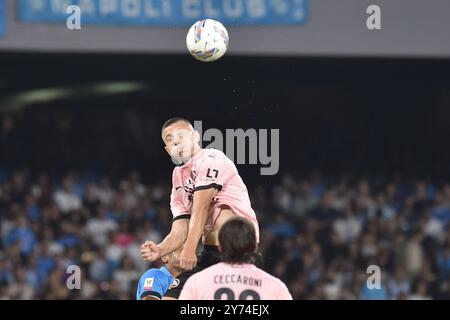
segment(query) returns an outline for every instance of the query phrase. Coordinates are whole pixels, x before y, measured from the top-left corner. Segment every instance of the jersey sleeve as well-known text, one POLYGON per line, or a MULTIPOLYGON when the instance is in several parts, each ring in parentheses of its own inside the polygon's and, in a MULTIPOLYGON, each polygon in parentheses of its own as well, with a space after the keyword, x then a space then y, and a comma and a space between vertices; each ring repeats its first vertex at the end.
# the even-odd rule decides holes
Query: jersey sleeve
POLYGON ((166 279, 163 277, 161 272, 157 269, 150 269, 140 278, 138 286, 138 290, 137 299, 141 300, 150 295, 159 299, 163 296, 168 289, 168 285, 166 279))
POLYGON ((232 169, 229 161, 227 161, 219 153, 210 152, 204 155, 201 160, 197 162, 194 166, 196 174, 194 191, 197 191, 212 188, 216 188, 219 192, 223 187, 225 182, 228 178, 232 169))
POLYGON ((174 171, 172 179, 172 189, 170 199, 170 207, 174 221, 178 219, 188 219, 190 218, 190 214, 188 209, 186 208, 181 199, 181 195, 183 186, 180 184, 178 185, 176 177, 176 171, 174 171))

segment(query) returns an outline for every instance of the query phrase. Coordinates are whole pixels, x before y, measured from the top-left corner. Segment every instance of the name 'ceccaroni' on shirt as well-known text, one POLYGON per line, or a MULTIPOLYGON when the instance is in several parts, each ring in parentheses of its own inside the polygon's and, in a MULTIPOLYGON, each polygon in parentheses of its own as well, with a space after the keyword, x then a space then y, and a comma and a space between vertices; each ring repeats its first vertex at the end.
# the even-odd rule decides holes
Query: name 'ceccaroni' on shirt
POLYGON ((248 284, 248 285, 261 287, 262 283, 262 279, 256 279, 251 277, 243 276, 236 274, 229 274, 225 275, 215 275, 214 278, 214 283, 223 284, 233 283, 237 283, 248 284))

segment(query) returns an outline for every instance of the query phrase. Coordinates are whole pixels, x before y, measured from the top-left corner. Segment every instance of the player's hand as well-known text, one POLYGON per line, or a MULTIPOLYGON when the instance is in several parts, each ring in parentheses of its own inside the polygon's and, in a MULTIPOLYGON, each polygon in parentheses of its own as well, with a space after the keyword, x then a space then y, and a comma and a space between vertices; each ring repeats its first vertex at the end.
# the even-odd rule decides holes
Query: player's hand
POLYGON ((156 244, 152 241, 147 241, 141 245, 140 250, 141 255, 145 261, 155 261, 161 257, 161 251, 158 245, 156 244))
POLYGON ((180 258, 180 267, 186 270, 192 270, 197 264, 197 256, 195 251, 185 247, 182 251, 180 258))

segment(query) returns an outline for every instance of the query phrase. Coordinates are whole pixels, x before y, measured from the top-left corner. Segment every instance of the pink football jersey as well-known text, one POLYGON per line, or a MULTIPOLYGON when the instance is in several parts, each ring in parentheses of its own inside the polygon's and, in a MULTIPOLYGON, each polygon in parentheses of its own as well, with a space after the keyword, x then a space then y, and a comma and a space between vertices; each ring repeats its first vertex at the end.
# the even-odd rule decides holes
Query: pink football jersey
POLYGON ((174 168, 172 179, 173 184, 171 196, 171 210, 174 219, 191 213, 194 192, 198 190, 207 189, 213 187, 219 190, 212 202, 206 225, 206 228, 213 226, 220 212, 220 205, 228 205, 236 215, 249 219, 253 224, 255 228, 257 241, 259 242, 259 228, 255 212, 251 206, 247 188, 240 176, 234 163, 221 151, 214 149, 202 149, 192 158, 186 164, 174 168))
POLYGON ((292 300, 292 297, 287 287, 282 281, 251 264, 238 264, 218 263, 191 276, 186 282, 180 294, 179 300, 292 300))

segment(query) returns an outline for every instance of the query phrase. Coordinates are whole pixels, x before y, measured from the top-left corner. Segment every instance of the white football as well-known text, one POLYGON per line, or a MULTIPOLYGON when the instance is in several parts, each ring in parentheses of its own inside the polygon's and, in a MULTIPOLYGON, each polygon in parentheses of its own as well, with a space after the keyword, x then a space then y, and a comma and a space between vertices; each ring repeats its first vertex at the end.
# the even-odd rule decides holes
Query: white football
POLYGON ((227 50, 229 42, 229 38, 227 30, 220 22, 210 19, 205 19, 196 22, 189 30, 186 39, 187 47, 193 57, 204 62, 209 62, 217 60, 225 54, 227 50))

